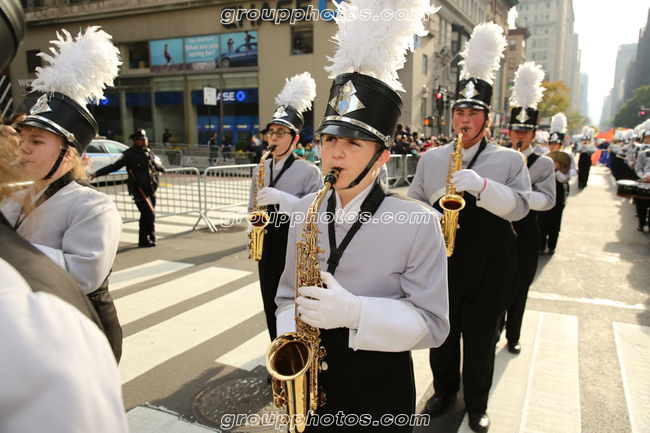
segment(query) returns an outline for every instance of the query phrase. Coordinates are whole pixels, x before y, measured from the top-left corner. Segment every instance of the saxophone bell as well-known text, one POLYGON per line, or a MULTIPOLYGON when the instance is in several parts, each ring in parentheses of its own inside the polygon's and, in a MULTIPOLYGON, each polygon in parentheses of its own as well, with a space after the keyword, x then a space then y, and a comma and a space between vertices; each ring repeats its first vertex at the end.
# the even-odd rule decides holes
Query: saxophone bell
POLYGON ((438 202, 443 211, 443 217, 441 221, 441 226, 446 247, 447 258, 452 256, 454 248, 459 216, 459 212, 464 208, 466 203, 462 196, 463 192, 457 193, 451 179, 455 172, 462 169, 462 160, 463 136, 467 129, 462 127, 455 145, 455 150, 450 155, 446 191, 445 195, 438 202))

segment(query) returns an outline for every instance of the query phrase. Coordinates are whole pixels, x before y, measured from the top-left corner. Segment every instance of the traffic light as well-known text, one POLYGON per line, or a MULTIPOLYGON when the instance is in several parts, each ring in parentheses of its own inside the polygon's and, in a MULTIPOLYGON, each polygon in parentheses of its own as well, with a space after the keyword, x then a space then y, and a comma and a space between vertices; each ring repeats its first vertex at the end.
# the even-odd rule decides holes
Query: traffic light
POLYGON ((645 110, 641 110, 640 112, 639 110, 639 116, 642 117, 646 115, 646 111, 645 110))
POLYGON ((442 118, 441 119, 441 125, 444 126, 446 125, 446 122, 444 117, 442 118))
POLYGON ((436 99, 439 100, 443 99, 443 94, 442 92, 438 92, 436 95, 436 99))
POLYGON ((427 127, 432 127, 433 125, 434 118, 431 116, 429 116, 424 119, 424 126, 427 127))
POLYGON ((439 92, 437 93, 436 94, 436 106, 437 110, 441 112, 444 111, 444 105, 445 103, 444 98, 444 94, 443 92, 439 92))

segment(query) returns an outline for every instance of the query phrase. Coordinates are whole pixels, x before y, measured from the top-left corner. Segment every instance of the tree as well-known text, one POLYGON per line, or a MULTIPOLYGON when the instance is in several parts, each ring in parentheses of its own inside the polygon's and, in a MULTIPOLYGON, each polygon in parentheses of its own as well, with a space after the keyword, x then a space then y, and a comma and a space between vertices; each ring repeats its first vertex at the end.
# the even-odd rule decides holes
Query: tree
POLYGON ((650 117, 650 109, 645 116, 640 116, 640 112, 644 108, 650 108, 650 86, 642 86, 634 91, 633 97, 626 102, 617 113, 613 122, 615 127, 633 128, 650 117))
POLYGON ((586 118, 582 115, 575 109, 571 109, 566 112, 568 126, 567 127, 567 133, 572 135, 577 134, 581 132, 581 128, 586 124, 586 118))
POLYGON ((545 89, 542 101, 538 104, 539 116, 541 118, 550 117, 560 112, 567 113, 571 105, 570 90, 568 86, 562 81, 551 82, 545 81, 541 84, 545 89))

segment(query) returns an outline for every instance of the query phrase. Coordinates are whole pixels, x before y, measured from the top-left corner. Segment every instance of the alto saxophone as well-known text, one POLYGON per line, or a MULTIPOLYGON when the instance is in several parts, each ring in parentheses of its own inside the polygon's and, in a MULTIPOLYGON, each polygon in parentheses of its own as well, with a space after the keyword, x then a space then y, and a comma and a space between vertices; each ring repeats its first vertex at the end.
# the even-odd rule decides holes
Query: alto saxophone
MULTIPOLYGON (((326 354, 325 348, 320 347, 320 329, 309 326, 298 316, 297 303, 294 312, 296 324, 296 332, 291 332, 278 336, 267 349, 265 360, 266 368, 273 378, 274 404, 278 407, 286 406, 289 417, 289 431, 292 433, 305 431, 308 414, 326 403, 326 394, 318 385, 318 375, 321 368, 321 363, 326 354)), ((317 255, 324 250, 318 248, 317 243, 318 230, 317 225, 319 208, 327 193, 336 182, 339 174, 339 170, 333 170, 325 177, 323 186, 310 206, 303 227, 303 240, 296 242, 296 266, 295 299, 301 296, 298 291, 299 287, 312 286, 323 287, 320 272, 320 266, 317 255)))
POLYGON ((249 254, 248 258, 257 261, 261 260, 263 249, 263 245, 265 229, 269 222, 270 218, 267 212, 266 206, 259 206, 257 203, 257 194, 260 189, 264 187, 265 176, 264 167, 265 162, 276 146, 269 146, 268 152, 263 155, 258 166, 258 174, 253 193, 253 206, 252 210, 247 216, 247 220, 252 229, 249 233, 247 246, 249 254))
POLYGON ((441 221, 441 225, 446 246, 447 258, 452 256, 454 249, 459 213, 465 206, 465 201, 463 198, 463 192, 457 193, 451 179, 454 173, 462 168, 462 151, 463 145, 462 141, 465 130, 464 127, 458 135, 458 138, 455 144, 455 150, 451 153, 450 157, 445 195, 439 200, 439 204, 443 211, 443 217, 441 221))

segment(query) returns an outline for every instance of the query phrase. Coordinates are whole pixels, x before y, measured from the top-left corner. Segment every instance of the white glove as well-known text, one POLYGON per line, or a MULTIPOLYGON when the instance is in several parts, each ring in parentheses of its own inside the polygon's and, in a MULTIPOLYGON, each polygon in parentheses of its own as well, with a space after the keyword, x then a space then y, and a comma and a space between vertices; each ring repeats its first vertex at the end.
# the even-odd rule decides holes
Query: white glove
POLYGON ((321 271, 322 280, 328 289, 312 286, 299 288, 299 292, 302 296, 297 298, 298 310, 304 322, 311 326, 326 329, 342 328, 357 329, 360 321, 361 305, 361 301, 359 297, 352 294, 342 287, 329 272, 321 271), (305 297, 310 297, 315 299, 309 299, 305 297))
POLYGON ((280 203, 280 200, 282 192, 275 188, 269 187, 265 187, 260 189, 257 193, 257 204, 263 206, 271 205, 280 203))
POLYGON ((470 169, 463 169, 454 173, 452 177, 452 182, 457 191, 466 191, 475 195, 479 193, 484 189, 485 185, 485 180, 474 171, 470 169))
POLYGON ((555 176, 558 181, 564 183, 566 183, 567 179, 567 175, 564 174, 559 170, 555 172, 555 176))

